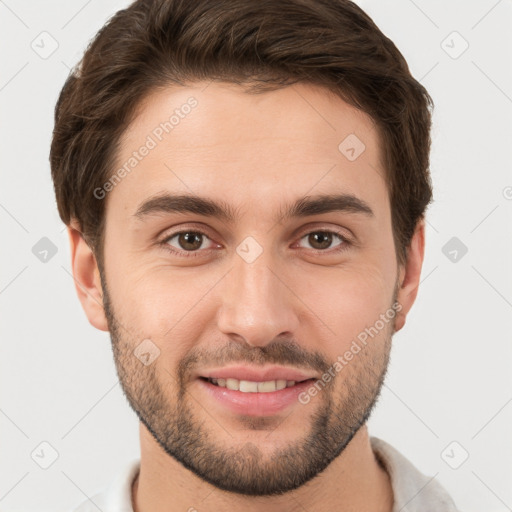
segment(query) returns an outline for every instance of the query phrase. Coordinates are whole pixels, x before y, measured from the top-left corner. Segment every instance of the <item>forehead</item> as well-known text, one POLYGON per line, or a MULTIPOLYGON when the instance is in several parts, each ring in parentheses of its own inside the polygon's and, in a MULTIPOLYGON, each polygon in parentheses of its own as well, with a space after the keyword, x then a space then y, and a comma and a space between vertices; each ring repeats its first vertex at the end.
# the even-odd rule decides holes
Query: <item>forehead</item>
POLYGON ((303 83, 259 94, 249 94, 235 84, 201 82, 185 87, 168 87, 151 93, 139 105, 135 116, 120 140, 115 170, 126 169, 110 200, 122 195, 125 205, 135 211, 138 200, 158 194, 165 190, 200 194, 206 190, 209 196, 227 200, 243 210, 245 205, 265 199, 273 203, 281 197, 297 198, 308 194, 341 192, 364 195, 368 203, 381 201, 387 193, 381 161, 378 134, 371 118, 321 87, 303 83))

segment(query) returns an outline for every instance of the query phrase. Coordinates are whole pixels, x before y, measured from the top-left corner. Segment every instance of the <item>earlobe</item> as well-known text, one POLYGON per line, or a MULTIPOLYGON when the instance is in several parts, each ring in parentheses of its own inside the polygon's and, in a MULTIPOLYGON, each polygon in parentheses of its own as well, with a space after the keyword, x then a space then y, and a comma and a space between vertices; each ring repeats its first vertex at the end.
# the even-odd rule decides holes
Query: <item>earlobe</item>
POLYGON ((398 291, 397 300, 401 305, 401 311, 396 315, 395 328, 395 332, 399 331, 405 324, 407 315, 413 304, 417 296, 424 257, 425 241, 425 222, 422 218, 417 225, 409 247, 407 253, 407 257, 405 265, 400 268, 400 274, 399 279, 400 287, 398 291))
POLYGON ((90 323, 99 330, 108 331, 108 325, 103 306, 103 292, 96 259, 92 250, 84 239, 76 221, 72 221, 68 227, 68 233, 70 242, 72 270, 76 290, 80 301, 90 323))

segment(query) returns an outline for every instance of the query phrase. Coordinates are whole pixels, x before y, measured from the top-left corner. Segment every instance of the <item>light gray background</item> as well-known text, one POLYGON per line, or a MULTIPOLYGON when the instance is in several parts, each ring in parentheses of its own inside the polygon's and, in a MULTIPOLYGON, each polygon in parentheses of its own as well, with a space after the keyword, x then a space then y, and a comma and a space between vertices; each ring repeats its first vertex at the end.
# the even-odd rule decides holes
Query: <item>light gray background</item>
MULTIPOLYGON (((512 388, 511 384, 512 256, 512 175, 510 163, 512 136, 511 1, 362 0, 358 2, 405 55, 413 75, 427 87, 435 102, 432 161, 435 201, 428 213, 427 248, 419 296, 404 329, 395 336, 390 371, 379 404, 370 421, 370 433, 388 441, 405 454, 421 471, 437 479, 449 490, 460 509, 467 512, 512 510, 512 388), (454 262, 444 244, 456 236, 469 250, 454 262), (466 455, 470 457, 457 469, 453 469, 466 455), (469 48, 458 56, 466 40, 469 48)), ((75 294, 67 235, 56 209, 48 161, 54 105, 70 67, 77 62, 91 37, 115 11, 129 4, 124 1, 40 1, 0 0, 0 30, 2 45, 0 80, 2 185, 0 191, 1 260, 0 283, 1 330, 0 385, 0 511, 62 511, 85 500, 109 482, 128 461, 139 456, 138 423, 121 392, 113 362, 108 333, 98 332, 88 323, 75 294), (45 236, 58 248, 56 254, 43 263, 32 252, 33 246, 45 236), (45 31, 59 43, 55 53, 43 59, 30 45, 49 51, 52 43, 45 31), (38 465, 51 462, 52 450, 41 442, 48 442, 59 456, 47 470, 38 465)))

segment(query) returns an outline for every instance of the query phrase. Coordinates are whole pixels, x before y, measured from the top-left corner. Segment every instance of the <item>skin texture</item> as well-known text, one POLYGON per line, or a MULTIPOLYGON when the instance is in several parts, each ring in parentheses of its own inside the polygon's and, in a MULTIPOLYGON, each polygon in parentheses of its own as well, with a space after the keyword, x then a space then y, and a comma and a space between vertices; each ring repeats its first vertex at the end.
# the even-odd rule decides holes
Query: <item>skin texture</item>
POLYGON ((161 122, 193 96, 198 103, 107 195, 104 268, 99 270, 95 257, 80 234, 77 222, 69 226, 73 270, 80 300, 92 326, 110 331, 118 374, 128 401, 140 418, 141 470, 132 492, 136 512, 193 510, 293 511, 297 510, 392 511, 392 495, 389 477, 373 456, 365 423, 378 396, 386 372, 393 333, 402 328, 417 293, 424 253, 424 223, 419 222, 410 246, 406 266, 398 267, 393 240, 389 199, 381 161, 378 135, 371 118, 319 87, 303 84, 252 96, 234 84, 198 83, 182 88, 166 88, 146 97, 122 138, 117 164, 121 167, 161 122), (276 415, 252 418, 230 412, 207 396, 196 376, 203 370, 237 363, 258 366, 274 364, 303 369, 320 378, 350 347, 354 339, 398 303, 401 310, 306 404, 297 402, 276 415), (237 215, 233 223, 193 213, 162 213, 141 218, 133 216, 142 202, 163 192, 195 195, 229 203, 237 215), (375 213, 372 217, 358 213, 332 212, 279 220, 279 211, 299 197, 348 192, 365 201, 375 213), (352 162, 337 147, 351 133, 364 142, 365 151, 352 162), (248 235, 257 241, 263 252, 250 264, 235 251, 248 235), (146 366, 133 354, 138 345, 148 338, 160 355, 146 366), (204 233, 195 244, 182 236, 169 237, 181 231, 204 233), (316 239, 313 233, 339 232, 350 244, 337 237, 316 239), (192 245, 197 257, 186 256, 192 245))

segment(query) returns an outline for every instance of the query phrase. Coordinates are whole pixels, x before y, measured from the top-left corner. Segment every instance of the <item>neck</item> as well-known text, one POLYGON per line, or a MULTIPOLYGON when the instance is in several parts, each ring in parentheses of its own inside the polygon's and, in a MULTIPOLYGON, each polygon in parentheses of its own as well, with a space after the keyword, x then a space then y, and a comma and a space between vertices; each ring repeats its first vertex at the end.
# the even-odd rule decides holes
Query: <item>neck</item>
POLYGON ((377 461, 372 451, 366 425, 359 430, 344 451, 322 473, 299 488, 281 496, 259 497, 238 495, 220 490, 201 479, 164 452, 144 426, 140 423, 141 459, 140 472, 132 487, 132 501, 135 512, 164 512, 206 510, 261 512, 279 512, 285 509, 290 512, 318 509, 318 504, 322 503, 322 509, 327 510, 347 511, 351 510, 379 512, 392 512, 393 495, 389 476, 377 461))

